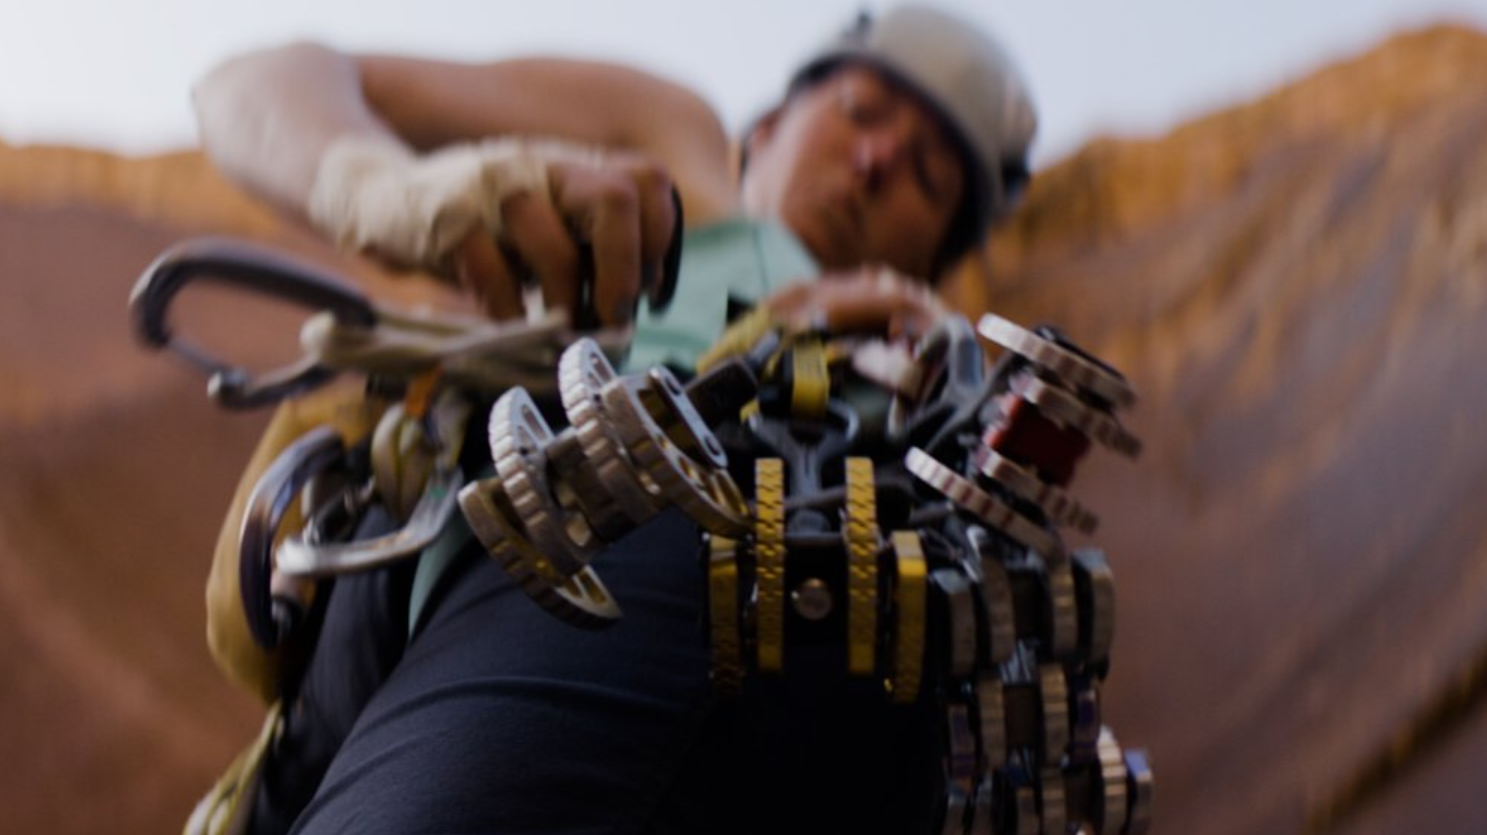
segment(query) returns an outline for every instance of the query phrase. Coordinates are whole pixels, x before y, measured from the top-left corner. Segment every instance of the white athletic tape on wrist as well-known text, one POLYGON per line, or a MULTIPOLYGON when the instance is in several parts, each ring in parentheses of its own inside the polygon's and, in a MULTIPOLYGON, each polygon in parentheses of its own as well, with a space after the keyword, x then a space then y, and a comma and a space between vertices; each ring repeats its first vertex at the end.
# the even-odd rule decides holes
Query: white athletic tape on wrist
POLYGON ((550 201, 547 170, 550 161, 597 163, 600 154, 583 147, 557 141, 502 138, 451 146, 420 158, 390 140, 349 137, 336 141, 321 159, 308 207, 312 221, 344 248, 373 251, 408 266, 437 269, 452 250, 472 231, 483 228, 494 237, 502 234, 501 204, 507 197, 524 191, 550 201))

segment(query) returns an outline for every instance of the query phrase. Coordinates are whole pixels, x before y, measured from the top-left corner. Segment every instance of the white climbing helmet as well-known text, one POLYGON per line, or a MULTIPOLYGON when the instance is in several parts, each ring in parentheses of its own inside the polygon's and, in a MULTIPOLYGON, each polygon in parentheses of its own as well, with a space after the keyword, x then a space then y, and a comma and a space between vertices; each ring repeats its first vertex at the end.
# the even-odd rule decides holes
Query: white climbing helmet
POLYGON ((806 61, 792 79, 792 89, 819 76, 822 71, 843 61, 862 61, 880 69, 918 93, 941 113, 961 141, 972 165, 970 194, 974 225, 971 236, 978 241, 992 222, 1012 211, 1028 178, 1027 154, 1036 130, 1036 115, 1028 87, 1008 53, 995 40, 970 23, 932 7, 912 4, 898 6, 876 17, 863 13, 854 24, 806 61))

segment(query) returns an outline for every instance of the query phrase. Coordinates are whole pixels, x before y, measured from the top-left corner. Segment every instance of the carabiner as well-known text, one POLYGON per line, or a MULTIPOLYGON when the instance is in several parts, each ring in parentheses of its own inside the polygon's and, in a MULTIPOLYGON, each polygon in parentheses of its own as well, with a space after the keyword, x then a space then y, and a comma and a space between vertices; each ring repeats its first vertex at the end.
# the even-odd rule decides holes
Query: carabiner
POLYGON ((245 409, 276 403, 287 397, 319 386, 336 374, 309 357, 256 378, 252 373, 218 358, 172 332, 165 318, 173 297, 192 280, 207 279, 263 292, 317 311, 328 310, 340 323, 371 328, 379 317, 370 300, 340 279, 257 246, 221 238, 196 238, 171 247, 146 268, 130 294, 130 305, 137 334, 149 347, 169 349, 206 371, 209 375, 208 394, 226 408, 245 409))
POLYGON ((299 438, 281 453, 259 479, 247 503, 239 536, 239 580, 243 606, 251 634, 260 646, 270 650, 279 646, 294 628, 297 618, 283 601, 276 601, 271 591, 275 545, 278 532, 294 500, 310 481, 321 473, 344 467, 346 452, 342 439, 328 426, 318 426, 299 438))
POLYGON ((381 567, 417 554, 433 543, 453 514, 457 504, 459 488, 466 482, 462 470, 456 467, 434 473, 404 528, 370 539, 323 543, 309 542, 304 534, 289 535, 275 551, 276 569, 287 576, 317 579, 381 567))

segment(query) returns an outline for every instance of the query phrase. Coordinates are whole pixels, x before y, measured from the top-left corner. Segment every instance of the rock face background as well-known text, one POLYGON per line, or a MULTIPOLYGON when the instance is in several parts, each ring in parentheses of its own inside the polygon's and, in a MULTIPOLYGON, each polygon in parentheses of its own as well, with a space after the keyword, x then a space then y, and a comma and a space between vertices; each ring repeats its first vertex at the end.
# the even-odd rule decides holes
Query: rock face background
MULTIPOLYGON (((1158 771, 1157 833, 1290 833, 1443 692, 1471 689, 1466 673, 1487 651, 1487 205, 1487 36, 1441 27, 1402 37, 1252 103, 1199 120, 1155 141, 1098 141, 1039 176, 1025 211, 992 242, 990 278, 970 270, 951 291, 966 310, 993 308, 1019 322, 1050 321, 1130 374, 1144 398, 1128 421, 1148 442, 1137 464, 1096 453, 1074 488, 1106 520, 1097 538, 1117 571, 1121 611, 1107 710, 1124 743, 1148 747, 1158 771)), ((171 831, 258 724, 257 705, 219 678, 205 652, 200 596, 217 522, 265 416, 225 414, 208 404, 193 371, 135 347, 123 307, 134 277, 164 246, 195 233, 250 235, 362 279, 377 293, 407 300, 422 291, 343 260, 230 188, 194 153, 132 161, 78 150, 0 147, 0 662, 0 754, 10 765, 0 795, 7 830, 63 833, 171 831)), ((1487 815, 1487 712, 1470 712, 1334 832, 1476 832, 1487 815)), ((259 318, 234 307, 201 313, 237 356, 271 359, 259 318)))

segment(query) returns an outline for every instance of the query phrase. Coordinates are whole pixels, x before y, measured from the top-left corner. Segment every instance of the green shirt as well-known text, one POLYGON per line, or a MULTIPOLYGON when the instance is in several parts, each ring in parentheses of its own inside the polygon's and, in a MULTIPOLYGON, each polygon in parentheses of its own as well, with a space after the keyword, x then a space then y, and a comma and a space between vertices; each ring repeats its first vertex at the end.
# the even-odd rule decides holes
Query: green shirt
POLYGON ((742 218, 735 218, 688 230, 684 237, 678 284, 671 304, 664 312, 654 313, 642 305, 625 371, 643 370, 661 362, 690 369, 700 355, 718 339, 727 324, 730 307, 749 307, 788 284, 813 281, 818 269, 805 249, 787 230, 777 224, 742 218))

